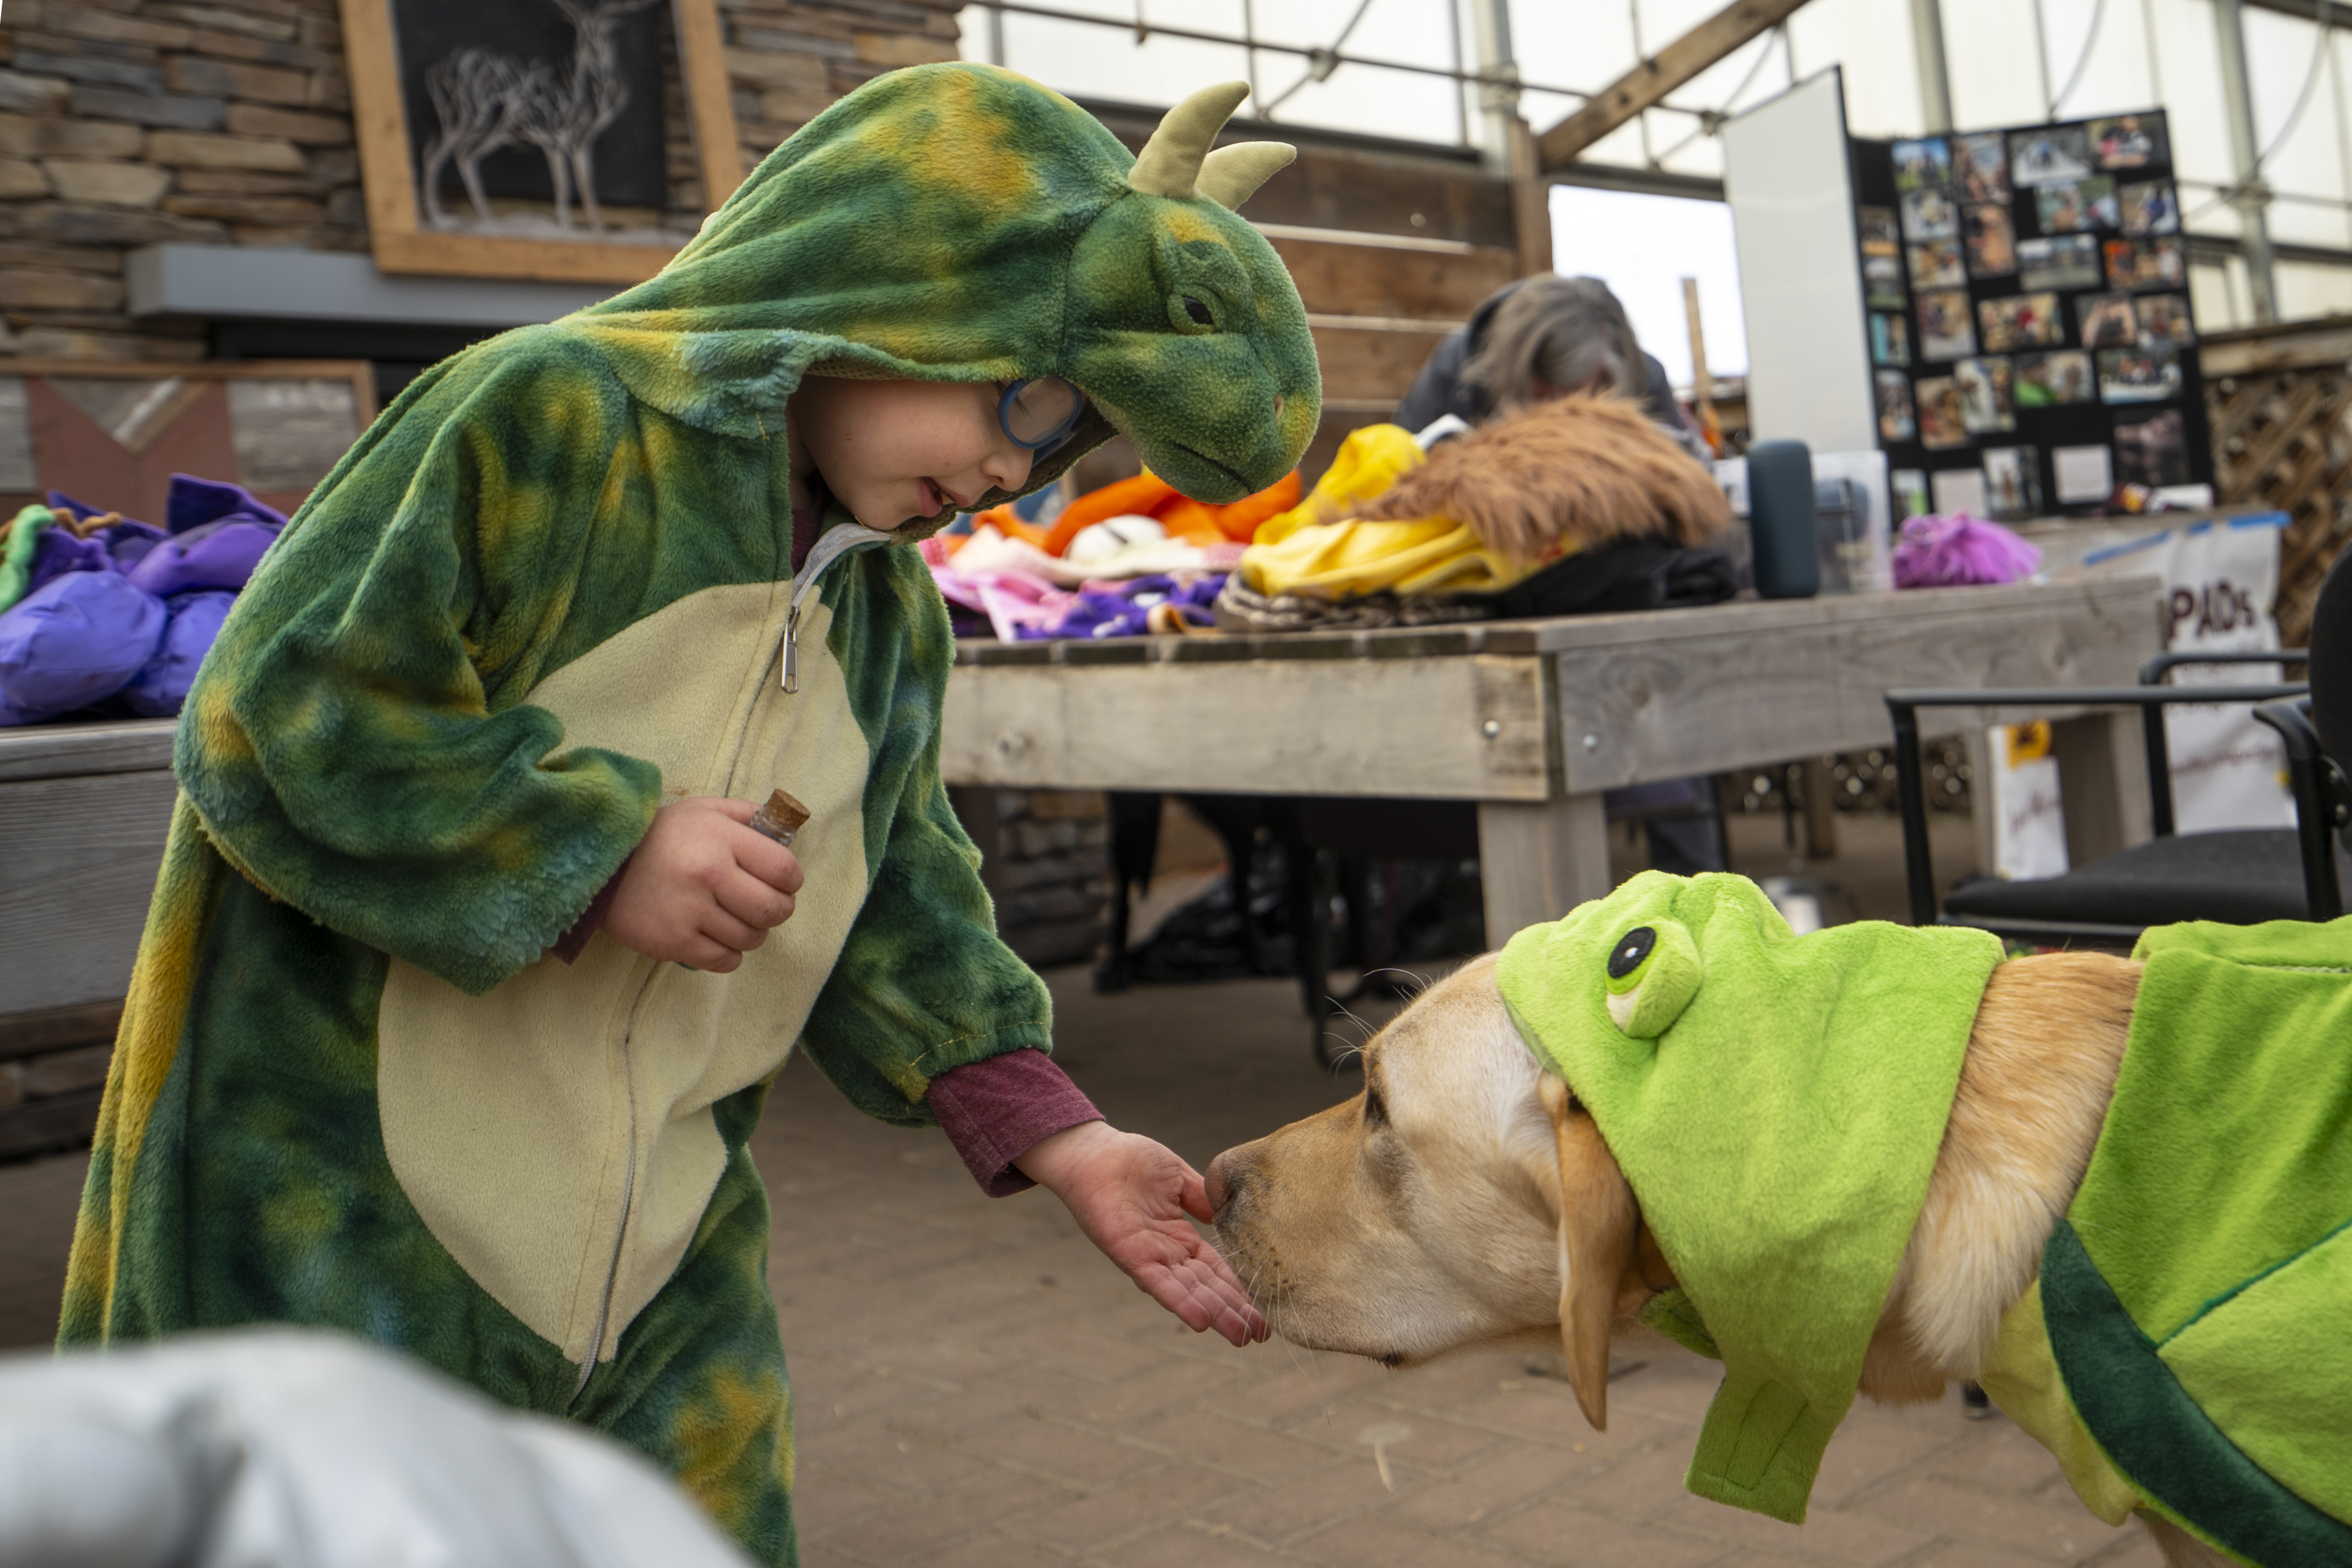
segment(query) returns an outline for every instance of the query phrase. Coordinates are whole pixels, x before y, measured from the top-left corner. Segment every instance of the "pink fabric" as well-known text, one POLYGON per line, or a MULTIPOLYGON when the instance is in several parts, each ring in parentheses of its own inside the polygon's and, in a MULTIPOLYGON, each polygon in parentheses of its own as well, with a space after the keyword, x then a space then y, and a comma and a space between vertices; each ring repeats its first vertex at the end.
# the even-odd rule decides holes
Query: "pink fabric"
POLYGON ((941 1127, 976 1180, 990 1197, 1006 1197, 1035 1186, 1013 1163, 1044 1139, 1067 1128, 1104 1119, 1093 1103, 1043 1051, 1024 1048, 950 1071, 930 1081, 927 1099, 941 1127))

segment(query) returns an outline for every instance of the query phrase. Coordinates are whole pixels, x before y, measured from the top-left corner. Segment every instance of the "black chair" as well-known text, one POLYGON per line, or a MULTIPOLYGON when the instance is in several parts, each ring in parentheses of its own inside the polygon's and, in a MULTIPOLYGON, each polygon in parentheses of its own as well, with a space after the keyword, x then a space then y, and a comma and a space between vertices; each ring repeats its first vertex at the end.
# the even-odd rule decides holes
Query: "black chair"
POLYGON ((2347 551, 2331 570, 2315 604, 2310 649, 2261 653, 2165 654, 2147 663, 2136 687, 1890 691, 1885 697, 1893 721, 1912 922, 1969 925, 2023 941, 2129 945, 2147 926, 2198 919, 2240 924, 2275 919, 2332 920, 2344 913, 2343 892, 2352 867, 2337 841, 2352 810, 2341 762, 2352 757, 2352 551, 2347 551), (1918 747, 1918 708, 1934 706, 2136 706, 2142 712, 2154 839, 2053 878, 2010 882, 1986 877, 1962 883, 1937 908, 1918 747), (2281 734, 2285 745, 2298 822, 2297 828, 2176 834, 2164 711, 2182 703, 2253 703, 2255 717, 2281 734), (2159 684, 2170 670, 2188 664, 2305 664, 2311 684, 2171 687, 2159 684))

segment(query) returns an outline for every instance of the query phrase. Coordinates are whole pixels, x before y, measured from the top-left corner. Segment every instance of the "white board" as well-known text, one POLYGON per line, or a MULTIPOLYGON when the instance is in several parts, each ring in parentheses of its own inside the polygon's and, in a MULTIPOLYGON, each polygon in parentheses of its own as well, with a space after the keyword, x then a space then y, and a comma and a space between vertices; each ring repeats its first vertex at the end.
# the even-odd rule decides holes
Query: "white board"
POLYGON ((1732 211, 1748 348, 1748 401, 1751 429, 1757 439, 1802 439, 1816 452, 1869 451, 1878 444, 1841 75, 1833 67, 1722 126, 1727 200, 1732 211))

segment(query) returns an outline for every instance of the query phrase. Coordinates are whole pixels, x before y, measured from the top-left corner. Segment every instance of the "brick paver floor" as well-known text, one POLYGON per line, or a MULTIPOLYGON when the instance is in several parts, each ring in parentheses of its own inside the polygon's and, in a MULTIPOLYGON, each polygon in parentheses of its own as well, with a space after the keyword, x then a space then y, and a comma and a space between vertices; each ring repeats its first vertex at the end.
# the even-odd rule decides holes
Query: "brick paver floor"
MULTIPOLYGON (((2148 1568, 2159 1560, 2137 1530, 2109 1531, 2075 1502, 2048 1456, 2005 1421, 1966 1422, 1957 1401, 1899 1412, 1859 1406, 1830 1450, 1807 1525, 1793 1528, 1690 1498, 1680 1480, 1717 1370, 1664 1343, 1620 1356, 1607 1434, 1593 1433, 1540 1359, 1488 1353, 1401 1373, 1275 1343, 1242 1352, 1189 1333, 1118 1276, 1045 1195, 984 1200, 938 1134, 898 1131, 860 1118, 798 1061, 782 1077, 755 1147, 777 1207, 772 1270, 797 1390, 800 1515, 807 1568, 1087 1563, 1098 1568, 1238 1568, 1282 1563, 1447 1568, 1569 1564, 1692 1568, 1803 1563, 1979 1568, 2075 1563, 2148 1568)), ((1093 997, 1077 970, 1055 975, 1061 1058, 1116 1123, 1163 1139, 1195 1162, 1353 1091, 1311 1066, 1294 988, 1269 980, 1093 997)), ((38 1343, 49 1332, 80 1158, 0 1168, 0 1343, 38 1343)))

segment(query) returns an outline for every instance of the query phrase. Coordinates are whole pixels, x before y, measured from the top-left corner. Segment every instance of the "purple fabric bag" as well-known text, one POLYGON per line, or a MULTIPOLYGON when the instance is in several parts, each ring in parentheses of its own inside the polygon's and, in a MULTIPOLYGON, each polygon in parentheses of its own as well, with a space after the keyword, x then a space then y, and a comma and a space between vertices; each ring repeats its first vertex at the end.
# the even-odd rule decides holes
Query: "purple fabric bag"
POLYGON ((274 533, 287 524, 287 516, 260 502, 240 486, 176 473, 170 477, 164 527, 170 534, 178 535, 205 525, 234 517, 262 524, 274 533))
POLYGON ((133 584, 161 598, 195 590, 240 590, 277 535, 277 528, 241 517, 201 525, 172 535, 149 551, 127 574, 133 584))
POLYGON ((164 598, 195 590, 240 590, 287 520, 283 515, 257 501, 240 486, 173 474, 167 497, 166 528, 169 537, 127 570, 134 584, 164 598))
POLYGON ((202 662, 236 596, 230 591, 199 591, 179 594, 165 601, 170 619, 157 652, 121 691, 121 701, 133 712, 143 716, 170 716, 179 713, 202 662))
POLYGON ((28 573, 27 594, 70 572, 116 570, 115 564, 101 539, 95 537, 86 539, 79 538, 64 527, 53 525, 41 531, 28 573))
POLYGON ((163 604, 111 570, 69 571, 33 591, 0 617, 0 702, 20 725, 57 716, 95 703, 121 689, 152 657, 163 639, 168 614, 163 604))
MULTIPOLYGON (((97 531, 89 539, 102 548, 115 570, 126 571, 167 536, 163 528, 125 517, 97 531)), ((47 503, 51 510, 78 523, 103 514, 103 510, 54 490, 47 492, 47 503)), ((68 570, 96 570, 95 566, 68 570)))

